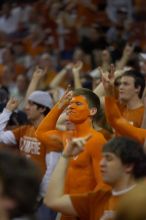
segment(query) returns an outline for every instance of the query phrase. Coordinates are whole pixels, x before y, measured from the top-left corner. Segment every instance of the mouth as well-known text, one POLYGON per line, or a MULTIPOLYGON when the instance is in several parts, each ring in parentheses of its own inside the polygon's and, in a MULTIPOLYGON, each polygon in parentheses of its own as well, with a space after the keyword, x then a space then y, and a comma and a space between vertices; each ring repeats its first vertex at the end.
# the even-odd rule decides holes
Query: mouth
POLYGON ((104 170, 100 170, 100 171, 102 175, 107 173, 106 172, 105 170, 104 170))
POLYGON ((68 113, 68 115, 75 114, 75 112, 73 111, 68 111, 67 115, 68 113))
POLYGON ((119 92, 119 96, 122 96, 126 93, 123 92, 119 92))

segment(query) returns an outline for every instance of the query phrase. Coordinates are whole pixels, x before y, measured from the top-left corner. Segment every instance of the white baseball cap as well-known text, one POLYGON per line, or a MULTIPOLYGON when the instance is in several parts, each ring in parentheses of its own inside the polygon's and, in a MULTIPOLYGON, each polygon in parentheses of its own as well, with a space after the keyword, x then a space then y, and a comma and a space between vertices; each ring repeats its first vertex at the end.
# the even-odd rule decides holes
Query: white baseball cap
POLYGON ((47 92, 38 90, 33 92, 32 92, 30 96, 29 95, 28 100, 37 103, 35 104, 39 104, 45 107, 47 107, 51 109, 53 106, 53 102, 51 97, 49 93, 50 92, 47 92))

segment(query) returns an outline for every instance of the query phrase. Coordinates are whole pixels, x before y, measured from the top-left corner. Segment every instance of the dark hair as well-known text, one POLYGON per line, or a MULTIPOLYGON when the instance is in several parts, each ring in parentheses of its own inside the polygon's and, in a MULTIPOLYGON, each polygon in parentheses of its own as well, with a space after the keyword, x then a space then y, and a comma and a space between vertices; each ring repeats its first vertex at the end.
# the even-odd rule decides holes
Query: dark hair
POLYGON ((142 97, 145 86, 145 81, 144 77, 141 73, 134 70, 128 70, 130 71, 126 71, 121 77, 121 78, 125 76, 128 76, 134 78, 135 83, 134 81, 135 88, 141 87, 140 88, 140 90, 138 95, 140 99, 142 97))
POLYGON ((26 113, 20 110, 19 110, 12 112, 12 113, 9 120, 7 124, 7 126, 18 126, 27 124, 28 122, 26 113))
POLYGON ((3 188, 3 195, 11 199, 16 203, 16 207, 12 210, 10 210, 10 214, 9 212, 10 217, 15 217, 23 215, 32 214, 35 209, 40 186, 41 176, 39 170, 39 168, 30 160, 23 156, 21 156, 15 153, 2 150, 0 150, 0 179, 2 180, 3 188))
POLYGON ((120 81, 122 76, 120 75, 121 76, 117 76, 114 81, 114 85, 115 87, 119 87, 120 85, 120 81))
POLYGON ((119 157, 122 162, 124 165, 128 165, 133 164, 133 174, 136 179, 138 179, 146 176, 146 156, 143 150, 143 145, 142 145, 138 142, 132 139, 125 137, 115 137, 105 144, 103 148, 103 152, 109 152, 113 153, 118 157, 119 157))
POLYGON ((97 112, 93 117, 93 122, 97 120, 98 116, 98 112, 100 111, 100 100, 98 96, 94 93, 93 94, 92 90, 84 88, 78 88, 80 89, 75 89, 73 93, 73 96, 80 96, 80 95, 85 97, 88 103, 89 107, 90 108, 94 108, 94 106, 97 110, 97 112))
POLYGON ((41 108, 45 109, 43 113, 44 117, 45 116, 50 112, 50 108, 37 103, 32 101, 38 108, 38 109, 41 108))

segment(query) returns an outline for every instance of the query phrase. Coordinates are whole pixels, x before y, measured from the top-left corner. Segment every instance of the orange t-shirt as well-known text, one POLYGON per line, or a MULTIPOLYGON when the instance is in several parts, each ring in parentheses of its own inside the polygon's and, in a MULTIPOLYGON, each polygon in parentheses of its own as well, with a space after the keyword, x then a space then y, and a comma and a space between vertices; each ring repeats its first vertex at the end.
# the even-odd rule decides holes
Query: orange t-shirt
POLYGON ((79 195, 71 195, 70 197, 73 205, 80 218, 86 220, 98 220, 105 219, 110 220, 114 219, 114 215, 116 208, 117 203, 122 196, 113 196, 110 190, 104 189, 100 189, 97 191, 79 195))
POLYGON ((125 106, 123 106, 118 103, 118 106, 120 110, 122 116, 132 125, 136 127, 141 127, 142 122, 143 118, 144 110, 144 106, 142 106, 138 108, 133 109, 129 109, 125 106))
POLYGON ((105 111, 107 119, 110 124, 116 131, 118 133, 121 135, 125 136, 130 137, 137 140, 138 141, 143 144, 146 138, 146 130, 144 129, 135 127, 129 124, 127 120, 124 118, 122 116, 118 108, 117 103, 114 97, 105 96, 105 111))
POLYGON ((14 134, 19 147, 20 152, 26 156, 27 157, 31 159, 40 167, 42 174, 44 174, 46 169, 45 158, 47 150, 47 145, 42 144, 36 137, 35 133, 36 129, 36 128, 30 125, 25 125, 23 126, 22 126, 13 130, 13 132, 14 134))

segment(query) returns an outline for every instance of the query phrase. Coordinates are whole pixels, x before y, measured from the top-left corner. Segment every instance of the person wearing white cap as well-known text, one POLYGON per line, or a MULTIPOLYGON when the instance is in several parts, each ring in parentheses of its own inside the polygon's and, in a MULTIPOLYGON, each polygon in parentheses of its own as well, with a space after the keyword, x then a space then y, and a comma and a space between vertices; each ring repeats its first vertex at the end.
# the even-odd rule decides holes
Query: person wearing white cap
MULTIPOLYGON (((48 146, 41 143, 36 137, 35 132, 39 124, 45 116, 50 110, 53 106, 52 98, 48 92, 38 90, 31 93, 28 98, 27 102, 25 106, 25 110, 28 119, 30 123, 26 125, 20 126, 12 130, 4 130, 12 112, 17 108, 18 102, 15 98, 11 98, 8 102, 5 109, 3 111, 0 116, 0 143, 7 144, 13 144, 19 147, 19 150, 27 157, 31 159, 38 164, 41 169, 42 173, 42 181, 41 185, 40 196, 43 197, 45 193, 48 183, 51 174, 55 166, 58 159, 59 159, 60 153, 54 152, 50 152, 50 145, 48 151, 48 146)), ((54 219, 56 215, 52 210, 47 209, 48 216, 51 215, 50 219, 54 219)), ((38 220, 45 219, 41 215, 41 208, 38 212, 38 220)), ((43 215, 47 211, 43 209, 43 215)), ((49 219, 49 217, 46 218, 49 219)))

